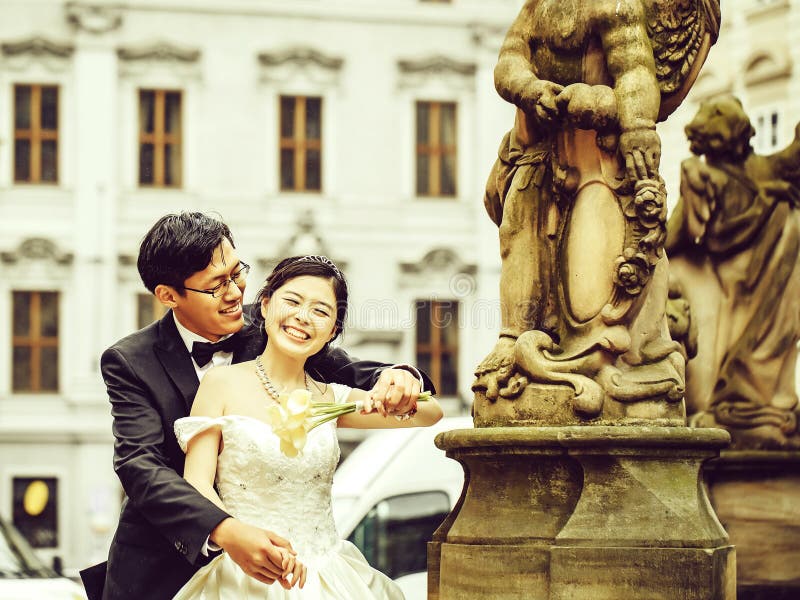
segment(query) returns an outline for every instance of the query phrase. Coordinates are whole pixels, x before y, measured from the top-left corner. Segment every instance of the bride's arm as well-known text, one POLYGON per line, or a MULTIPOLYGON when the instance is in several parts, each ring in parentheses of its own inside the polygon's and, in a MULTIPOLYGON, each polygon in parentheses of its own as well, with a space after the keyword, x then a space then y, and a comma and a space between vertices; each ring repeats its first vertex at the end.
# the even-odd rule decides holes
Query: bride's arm
MULTIPOLYGON (((219 507, 227 512, 223 503, 214 487, 218 456, 222 439, 220 426, 214 426, 203 431, 194 436, 188 443, 184 469, 184 478, 203 495, 219 507)), ((224 414, 224 398, 222 381, 225 377, 220 377, 210 371, 201 383, 192 406, 191 416, 196 416, 216 418, 224 414)))
MULTIPOLYGON (((432 397, 428 400, 416 402, 417 412, 406 420, 399 420, 393 416, 383 416, 373 408, 372 412, 363 415, 358 411, 340 417, 337 422, 338 427, 352 428, 375 429, 431 426, 443 417, 443 412, 437 400, 432 397)), ((346 402, 365 402, 366 407, 373 407, 368 397, 368 392, 360 389, 352 389, 346 402)))

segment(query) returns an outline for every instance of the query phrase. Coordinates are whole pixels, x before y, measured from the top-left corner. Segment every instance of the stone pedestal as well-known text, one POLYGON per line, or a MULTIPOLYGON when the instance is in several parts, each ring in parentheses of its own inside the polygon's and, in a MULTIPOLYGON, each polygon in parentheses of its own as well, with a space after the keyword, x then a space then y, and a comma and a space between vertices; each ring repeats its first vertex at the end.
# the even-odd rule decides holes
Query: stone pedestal
POLYGON ((461 499, 429 544, 429 600, 500 599, 560 600, 735 599, 735 553, 706 496, 700 477, 701 464, 729 443, 729 434, 720 430, 700 430, 677 427, 617 426, 567 426, 559 427, 491 427, 445 432, 437 437, 436 444, 465 467, 465 485, 461 499))
POLYGON ((723 451, 720 457, 704 465, 711 503, 737 550, 739 600, 778 600, 800 598, 800 452, 754 451, 723 451))

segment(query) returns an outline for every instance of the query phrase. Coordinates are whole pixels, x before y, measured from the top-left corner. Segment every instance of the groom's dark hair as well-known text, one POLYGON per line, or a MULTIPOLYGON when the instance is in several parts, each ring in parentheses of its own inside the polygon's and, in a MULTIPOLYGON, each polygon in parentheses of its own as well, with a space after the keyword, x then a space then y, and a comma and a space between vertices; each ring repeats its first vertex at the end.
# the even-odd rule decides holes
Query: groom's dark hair
POLYGON ((152 293, 158 284, 163 284, 175 288, 182 296, 185 292, 183 288, 185 280, 193 274, 206 268, 211 261, 214 251, 226 237, 233 246, 233 238, 228 226, 219 219, 197 212, 183 212, 176 214, 168 214, 160 218, 147 233, 141 243, 137 263, 139 274, 145 286, 152 293))

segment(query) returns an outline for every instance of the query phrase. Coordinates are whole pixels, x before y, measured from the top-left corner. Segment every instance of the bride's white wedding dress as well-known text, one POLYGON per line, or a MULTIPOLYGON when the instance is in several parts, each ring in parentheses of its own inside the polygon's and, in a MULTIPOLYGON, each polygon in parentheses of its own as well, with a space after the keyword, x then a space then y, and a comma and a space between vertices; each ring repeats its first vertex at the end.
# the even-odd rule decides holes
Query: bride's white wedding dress
MULTIPOLYGON (((175 596, 175 600, 281 600, 285 599, 356 600, 403 600, 403 595, 398 586, 383 574, 371 568, 359 550, 351 543, 339 538, 332 516, 331 491, 334 472, 340 456, 335 421, 318 427, 310 432, 302 454, 294 458, 287 457, 279 450, 279 440, 265 422, 248 416, 227 415, 219 418, 187 417, 175 421, 175 434, 184 453, 192 437, 211 427, 220 427, 224 446, 218 458, 216 486, 223 503, 230 514, 244 522, 273 531, 289 540, 308 570, 306 584, 302 590, 297 586, 287 591, 278 584, 266 585, 246 575, 227 554, 223 553, 197 572, 175 596)), ((344 401, 351 388, 331 383, 337 401, 344 401)))

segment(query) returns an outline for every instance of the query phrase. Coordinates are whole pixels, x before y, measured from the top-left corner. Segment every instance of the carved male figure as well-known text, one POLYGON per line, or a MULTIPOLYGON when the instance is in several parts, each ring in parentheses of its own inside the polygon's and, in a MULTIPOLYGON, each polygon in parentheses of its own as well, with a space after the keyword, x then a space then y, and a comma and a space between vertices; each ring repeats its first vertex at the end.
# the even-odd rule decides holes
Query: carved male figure
POLYGON ((501 275, 502 330, 496 347, 478 368, 475 390, 484 389, 489 400, 518 397, 529 382, 565 384, 574 389, 573 409, 583 418, 638 417, 682 420, 683 359, 667 334, 664 306, 667 291, 666 262, 662 252, 666 215, 665 192, 659 173, 660 141, 654 126, 678 106, 692 84, 719 30, 719 0, 528 0, 507 34, 495 72, 495 85, 501 96, 518 107, 515 127, 505 137, 488 183, 485 203, 490 216, 499 227, 503 263, 501 275), (641 400, 666 401, 672 408, 639 412, 630 407, 641 400))

